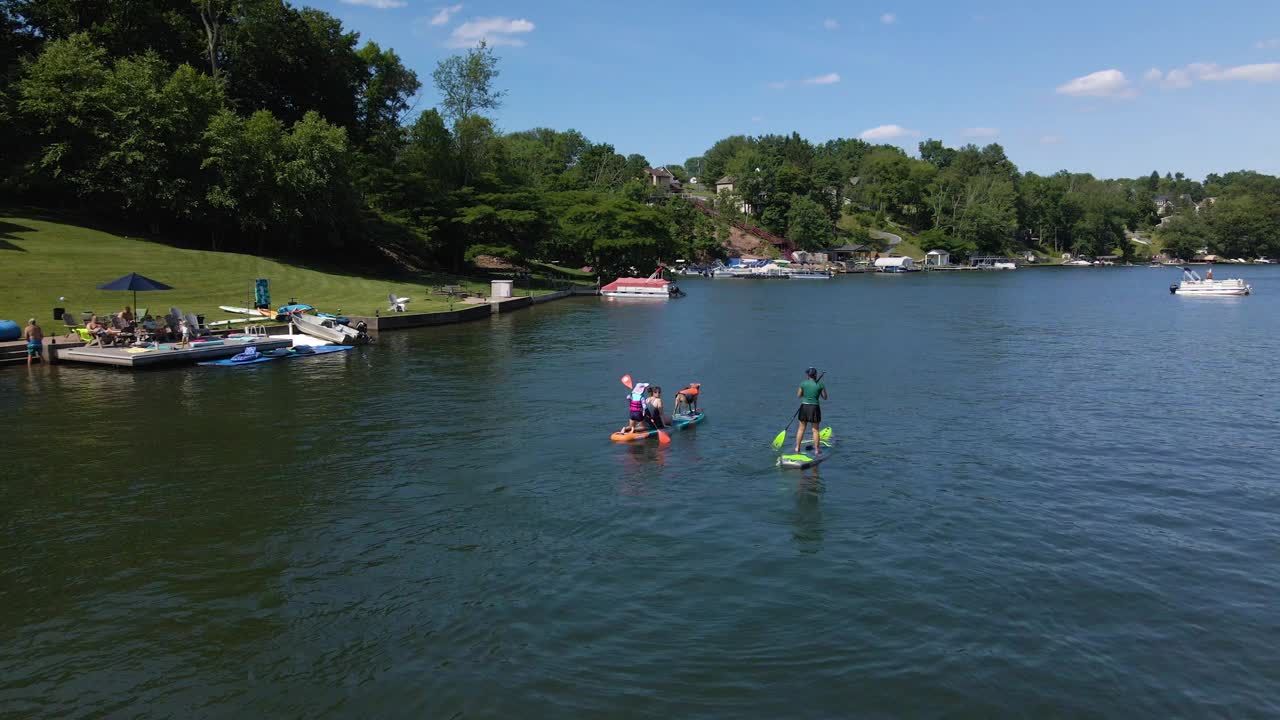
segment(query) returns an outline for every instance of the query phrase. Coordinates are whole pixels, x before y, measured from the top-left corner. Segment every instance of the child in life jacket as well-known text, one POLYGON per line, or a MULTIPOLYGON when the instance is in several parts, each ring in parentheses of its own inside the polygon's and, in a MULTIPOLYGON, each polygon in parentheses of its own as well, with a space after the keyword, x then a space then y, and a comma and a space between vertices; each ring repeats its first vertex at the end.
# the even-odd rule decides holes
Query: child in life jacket
POLYGON ((646 419, 646 393, 649 383, 636 383, 628 394, 629 416, 629 424, 622 428, 619 432, 635 432, 638 423, 644 423, 646 419))

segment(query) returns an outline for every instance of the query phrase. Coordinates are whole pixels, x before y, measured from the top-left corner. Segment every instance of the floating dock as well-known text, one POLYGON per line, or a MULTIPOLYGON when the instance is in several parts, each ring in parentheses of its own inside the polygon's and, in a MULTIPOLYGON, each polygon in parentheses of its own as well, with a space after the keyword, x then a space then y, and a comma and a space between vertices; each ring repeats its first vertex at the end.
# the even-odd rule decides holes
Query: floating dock
POLYGON ((261 352, 290 347, 293 341, 286 339, 255 338, 247 341, 224 341, 196 343, 184 348, 165 343, 156 348, 114 347, 82 347, 59 351, 58 356, 59 361, 88 363, 133 368, 151 367, 178 364, 192 364, 197 362, 229 358, 243 351, 247 346, 254 345, 261 352))

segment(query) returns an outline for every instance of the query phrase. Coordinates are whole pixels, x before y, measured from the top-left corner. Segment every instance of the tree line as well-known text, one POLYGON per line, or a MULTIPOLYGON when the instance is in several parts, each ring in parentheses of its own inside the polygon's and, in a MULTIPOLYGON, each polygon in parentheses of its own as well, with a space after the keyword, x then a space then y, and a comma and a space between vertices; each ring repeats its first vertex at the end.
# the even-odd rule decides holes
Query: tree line
POLYGON ((752 137, 736 135, 718 141, 702 155, 687 159, 680 168, 712 184, 721 179, 733 181, 734 207, 749 207, 766 230, 787 236, 805 249, 820 249, 845 240, 868 242, 865 233, 846 232, 838 225, 843 216, 858 219, 854 226, 884 228, 892 224, 920 235, 920 244, 962 257, 975 253, 1004 255, 1025 249, 1093 256, 1116 254, 1131 259, 1137 250, 1127 233, 1142 232, 1162 238, 1171 255, 1188 260, 1205 251, 1235 257, 1280 256, 1280 211, 1280 179, 1253 172, 1235 172, 1194 181, 1180 173, 1104 180, 1090 174, 1062 171, 1048 176, 1019 170, 999 144, 950 148, 934 138, 918 143, 918 158, 893 145, 873 145, 858 139, 837 139, 816 145, 794 134, 752 137))
POLYGON ((260 254, 359 257, 455 268, 480 255, 594 265, 605 273, 646 268, 660 259, 723 257, 731 223, 758 225, 809 250, 845 241, 870 242, 865 229, 897 226, 922 235, 921 243, 953 251, 1001 254, 1026 247, 1086 254, 1133 253, 1124 231, 1157 227, 1179 253, 1209 248, 1224 254, 1280 254, 1276 179, 1249 172, 1191 180, 1181 174, 1110 180, 1063 172, 1047 176, 1020 172, 998 144, 951 148, 934 139, 920 143, 918 158, 899 148, 847 138, 815 144, 797 135, 730 136, 668 171, 684 182, 695 176, 709 189, 720 177, 733 177, 734 191, 692 200, 656 189, 647 179, 648 160, 574 131, 543 128, 500 133, 490 117, 503 103, 498 57, 484 44, 439 62, 429 80, 440 97, 438 107, 417 108, 423 82, 392 50, 364 41, 328 13, 272 0, 0 0, 0 195, 28 204, 81 210, 145 226, 158 235, 260 254))
POLYGON ((83 210, 144 225, 160 236, 193 238, 212 248, 281 255, 344 253, 455 268, 480 253, 513 259, 541 258, 610 269, 644 267, 681 253, 671 207, 651 205, 644 156, 619 154, 609 143, 591 141, 578 132, 540 128, 503 135, 488 116, 502 104, 497 57, 484 45, 440 62, 430 78, 441 98, 439 106, 420 110, 414 104, 423 83, 392 50, 364 41, 325 12, 270 0, 0 0, 0 190, 6 197, 37 205, 83 210))

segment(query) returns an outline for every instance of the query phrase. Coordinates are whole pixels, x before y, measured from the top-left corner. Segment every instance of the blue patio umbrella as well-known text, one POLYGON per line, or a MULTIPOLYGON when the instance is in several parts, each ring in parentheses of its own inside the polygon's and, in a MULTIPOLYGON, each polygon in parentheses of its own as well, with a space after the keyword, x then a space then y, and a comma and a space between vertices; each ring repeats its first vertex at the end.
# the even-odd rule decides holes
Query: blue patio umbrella
POLYGON ((136 273, 132 273, 96 287, 101 290, 116 290, 133 291, 133 309, 136 310, 136 294, 140 291, 156 291, 173 289, 172 287, 136 273))

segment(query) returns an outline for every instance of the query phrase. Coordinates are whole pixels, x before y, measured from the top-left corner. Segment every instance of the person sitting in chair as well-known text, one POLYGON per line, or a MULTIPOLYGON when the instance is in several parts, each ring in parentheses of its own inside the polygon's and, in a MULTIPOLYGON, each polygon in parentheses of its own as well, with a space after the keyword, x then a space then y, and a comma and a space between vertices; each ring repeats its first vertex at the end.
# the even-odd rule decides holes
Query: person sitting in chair
POLYGON ((99 345, 109 342, 113 342, 116 331, 102 323, 96 314, 91 316, 90 320, 86 324, 85 329, 98 341, 99 345))

